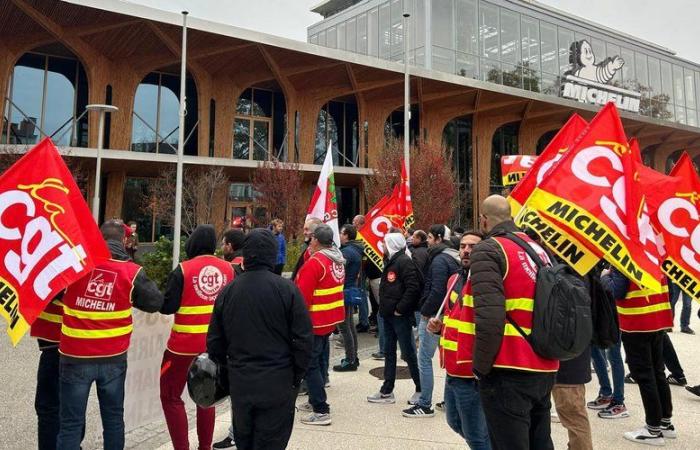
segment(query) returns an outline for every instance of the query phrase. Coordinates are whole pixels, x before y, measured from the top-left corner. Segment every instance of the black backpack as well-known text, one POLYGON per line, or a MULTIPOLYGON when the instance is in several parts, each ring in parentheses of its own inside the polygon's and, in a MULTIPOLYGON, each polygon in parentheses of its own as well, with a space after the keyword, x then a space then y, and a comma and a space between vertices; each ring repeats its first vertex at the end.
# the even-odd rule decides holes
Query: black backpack
POLYGON ((553 266, 545 265, 540 257, 526 241, 514 234, 504 234, 503 237, 515 243, 525 251, 538 267, 531 334, 527 335, 517 323, 506 313, 507 319, 530 344, 536 354, 544 358, 564 361, 574 358, 579 355, 590 345, 592 336, 591 299, 583 279, 568 265, 556 262, 553 266))
POLYGON ((590 284, 593 331, 592 343, 598 347, 604 349, 610 348, 618 343, 620 338, 620 334, 615 301, 607 290, 602 286, 599 275, 597 271, 593 271, 588 275, 590 284))

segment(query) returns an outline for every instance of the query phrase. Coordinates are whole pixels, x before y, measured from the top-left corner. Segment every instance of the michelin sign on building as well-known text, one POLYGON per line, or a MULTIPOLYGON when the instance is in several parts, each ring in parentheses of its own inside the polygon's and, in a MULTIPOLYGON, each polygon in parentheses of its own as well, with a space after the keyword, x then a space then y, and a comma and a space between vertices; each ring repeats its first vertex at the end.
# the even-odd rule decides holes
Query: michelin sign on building
POLYGON ((573 67, 565 73, 562 88, 562 97, 573 99, 583 103, 602 105, 609 102, 614 102, 619 109, 639 113, 641 93, 610 85, 616 73, 624 66, 625 62, 620 56, 609 57, 600 62, 596 63, 596 59, 590 44, 587 40, 573 42, 570 48, 570 61, 573 67))

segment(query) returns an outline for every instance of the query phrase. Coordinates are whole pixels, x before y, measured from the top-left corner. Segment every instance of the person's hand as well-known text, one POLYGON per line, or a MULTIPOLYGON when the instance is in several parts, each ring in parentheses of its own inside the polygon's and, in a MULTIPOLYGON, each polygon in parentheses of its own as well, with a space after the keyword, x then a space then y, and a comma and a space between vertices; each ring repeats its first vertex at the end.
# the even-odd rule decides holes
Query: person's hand
POLYGON ((611 270, 609 269, 605 269, 601 271, 601 277, 604 276, 606 276, 610 274, 611 270))
POLYGON ((394 316, 400 317, 403 315, 398 312, 398 311, 394 311, 394 316))
POLYGON ((442 330, 443 324, 441 320, 437 318, 430 318, 428 322, 426 328, 429 332, 434 333, 438 333, 442 330))
POLYGON ((616 55, 612 61, 612 66, 613 70, 617 71, 618 70, 625 64, 625 62, 621 57, 617 56, 616 55))

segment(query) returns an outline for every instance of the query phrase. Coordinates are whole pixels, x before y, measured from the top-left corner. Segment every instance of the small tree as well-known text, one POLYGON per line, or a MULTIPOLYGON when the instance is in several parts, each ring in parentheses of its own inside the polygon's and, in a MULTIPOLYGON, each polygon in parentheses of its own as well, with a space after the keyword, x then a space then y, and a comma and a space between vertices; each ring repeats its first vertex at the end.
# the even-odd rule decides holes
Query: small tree
MULTIPOLYGON (((446 223, 453 217, 457 191, 457 181, 452 166, 452 155, 450 150, 441 145, 426 143, 421 143, 411 146, 410 150, 411 158, 411 197, 414 210, 415 222, 414 228, 426 228, 435 223, 446 223)), ((363 182, 370 207, 382 197, 390 193, 393 188, 400 180, 400 172, 403 159, 403 142, 392 137, 378 156, 376 165, 373 170, 373 176, 365 178, 363 182)))
POLYGON ((303 175, 297 163, 282 162, 273 158, 273 160, 261 162, 256 171, 252 174, 250 179, 255 195, 254 206, 265 209, 265 219, 268 223, 274 218, 279 218, 285 222, 285 234, 290 238, 302 228, 305 215, 305 207, 303 193, 303 175))

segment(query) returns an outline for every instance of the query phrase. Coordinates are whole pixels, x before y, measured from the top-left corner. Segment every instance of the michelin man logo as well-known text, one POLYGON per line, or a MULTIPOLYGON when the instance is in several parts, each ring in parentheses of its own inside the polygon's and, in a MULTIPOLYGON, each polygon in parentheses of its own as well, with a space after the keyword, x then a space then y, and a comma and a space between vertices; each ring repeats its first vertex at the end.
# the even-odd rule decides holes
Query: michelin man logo
POLYGON ((586 40, 582 40, 571 43, 570 50, 570 62, 573 68, 566 73, 582 78, 604 84, 609 83, 614 77, 617 72, 624 66, 625 62, 620 56, 609 57, 596 64, 596 59, 591 44, 586 40))
POLYGON ((591 45, 586 39, 571 43, 569 60, 572 68, 564 74, 562 86, 562 96, 584 103, 600 105, 613 101, 619 109, 634 112, 639 112, 641 93, 610 84, 619 70, 625 65, 625 61, 619 56, 608 57, 598 63, 591 45))

